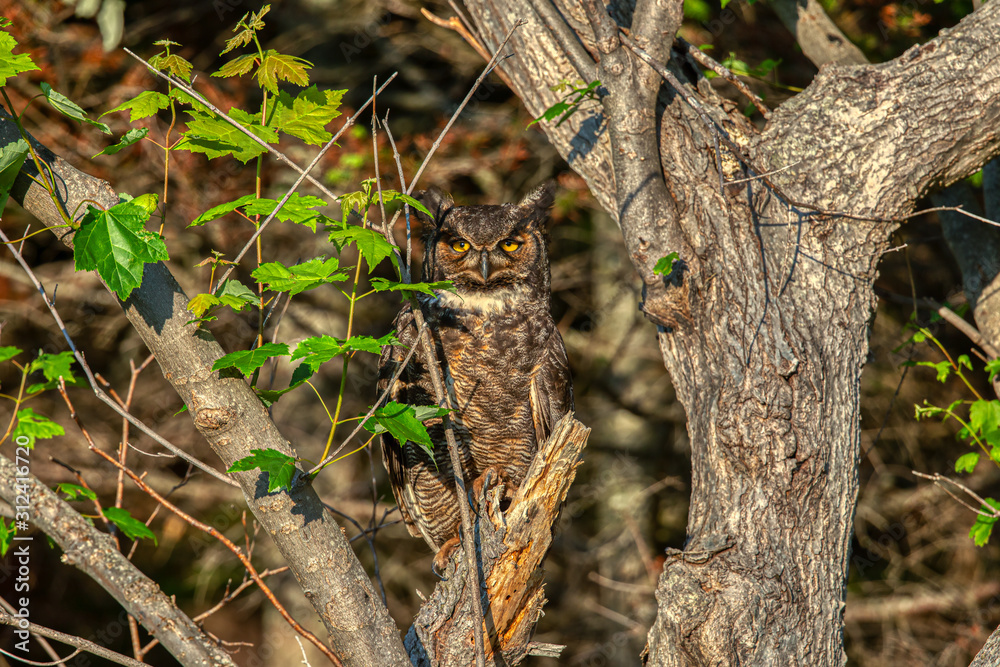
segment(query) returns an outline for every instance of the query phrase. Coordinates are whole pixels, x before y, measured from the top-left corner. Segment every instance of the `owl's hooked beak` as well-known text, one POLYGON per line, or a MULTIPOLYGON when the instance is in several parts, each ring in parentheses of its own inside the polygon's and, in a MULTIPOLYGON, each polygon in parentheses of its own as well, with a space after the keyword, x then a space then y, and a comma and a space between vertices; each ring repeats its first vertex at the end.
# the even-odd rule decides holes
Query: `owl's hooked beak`
POLYGON ((488 281, 489 275, 489 264, 488 251, 484 249, 481 253, 481 272, 484 279, 484 282, 488 281))

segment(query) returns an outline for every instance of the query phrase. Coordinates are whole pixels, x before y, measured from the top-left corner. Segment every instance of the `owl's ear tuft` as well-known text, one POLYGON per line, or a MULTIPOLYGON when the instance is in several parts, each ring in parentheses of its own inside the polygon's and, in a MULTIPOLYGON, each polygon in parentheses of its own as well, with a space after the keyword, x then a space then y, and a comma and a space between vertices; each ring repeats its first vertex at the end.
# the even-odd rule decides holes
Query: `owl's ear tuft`
POLYGON ((545 221, 548 217, 549 210, 552 206, 554 202, 555 181, 549 180, 544 183, 525 195, 518 205, 524 210, 523 217, 537 223, 545 221))
POLYGON ((432 187, 427 190, 421 191, 416 194, 415 198, 426 207, 433 217, 429 219, 423 212, 415 211, 418 217, 422 222, 438 225, 443 218, 445 213, 455 206, 454 201, 451 195, 446 193, 435 187, 432 187))

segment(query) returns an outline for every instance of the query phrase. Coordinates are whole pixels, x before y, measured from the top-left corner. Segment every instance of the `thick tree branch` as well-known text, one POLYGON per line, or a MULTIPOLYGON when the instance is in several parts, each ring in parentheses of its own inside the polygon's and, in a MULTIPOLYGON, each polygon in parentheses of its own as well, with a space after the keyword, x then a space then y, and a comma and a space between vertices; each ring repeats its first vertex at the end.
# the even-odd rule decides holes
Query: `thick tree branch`
MULTIPOLYGON (((658 260, 668 253, 659 251, 664 246, 679 254, 683 262, 693 262, 693 255, 677 224, 678 212, 675 200, 670 196, 661 170, 657 122, 657 99, 662 82, 658 73, 632 55, 619 41, 618 29, 599 1, 588 0, 584 3, 601 57, 597 74, 608 93, 601 98, 608 120, 610 141, 617 148, 612 153, 615 182, 615 213, 624 235, 626 247, 644 285, 644 310, 658 325, 673 326, 687 317, 684 291, 668 283, 653 271, 658 260), (650 238, 661 237, 661 244, 650 245, 650 238)), ((654 0, 637 3, 632 34, 639 46, 658 62, 667 62, 671 44, 661 36, 675 33, 680 23, 680 3, 654 0)))
POLYGON ((952 29, 890 62, 876 65, 825 67, 808 88, 776 110, 764 132, 754 140, 754 152, 764 158, 763 169, 775 169, 797 162, 799 166, 776 175, 775 182, 791 194, 809 193, 809 200, 821 208, 884 218, 910 211, 918 199, 934 187, 946 186, 976 171, 1000 151, 1000 5, 987 3, 952 29), (847 181, 856 185, 848 195, 842 188, 847 181))
MULTIPOLYGON (((140 571, 118 551, 111 537, 98 531, 43 483, 30 474, 22 475, 14 463, 4 456, 0 456, 0 496, 12 505, 22 504, 16 499, 19 495, 29 497, 29 522, 39 527, 64 550, 63 560, 84 572, 99 584, 164 645, 181 664, 203 666, 229 666, 234 664, 228 654, 211 639, 160 590, 159 586, 140 571)), ((32 543, 14 542, 12 549, 16 557, 20 546, 32 543)))
POLYGON ((852 43, 831 20, 818 0, 772 0, 769 4, 785 26, 795 37, 807 58, 818 67, 828 63, 835 63, 845 65, 864 64, 868 62, 861 50, 852 43))
MULTIPOLYGON (((251 511, 271 536, 330 633, 331 646, 347 665, 375 666, 408 664, 398 631, 347 540, 310 485, 300 484, 288 493, 268 493, 265 475, 259 472, 235 473, 251 511)), ((294 456, 294 450, 278 431, 255 394, 242 377, 224 376, 211 370, 213 364, 224 352, 208 331, 188 323, 187 298, 163 263, 146 265, 142 284, 122 305, 126 315, 156 358, 166 378, 187 405, 196 426, 227 468, 235 461, 250 455, 250 448, 273 449, 294 456)), ((85 198, 108 208, 119 201, 109 184, 80 172, 36 142, 35 146, 56 175, 59 195, 67 210, 74 212, 85 198)), ((48 227, 62 223, 47 192, 27 176, 35 171, 29 160, 16 181, 11 196, 48 227)), ((16 126, 5 116, 0 119, 0 144, 19 137, 16 126)), ((72 243, 72 232, 63 229, 56 232, 67 245, 72 243)), ((77 216, 82 216, 86 207, 80 207, 77 216)))

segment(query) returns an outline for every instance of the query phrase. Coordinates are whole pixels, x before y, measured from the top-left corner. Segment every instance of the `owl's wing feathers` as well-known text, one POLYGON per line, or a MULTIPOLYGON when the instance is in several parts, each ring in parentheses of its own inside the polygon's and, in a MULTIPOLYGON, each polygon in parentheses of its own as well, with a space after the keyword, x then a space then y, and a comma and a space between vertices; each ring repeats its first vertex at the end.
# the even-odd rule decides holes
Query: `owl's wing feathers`
MULTIPOLYGON (((423 537, 408 508, 407 484, 405 476, 405 455, 401 444, 390 433, 383 433, 380 437, 383 459, 392 489, 398 505, 402 520, 413 537, 423 537)), ((401 309, 394 322, 397 338, 402 345, 384 346, 379 362, 378 396, 381 396, 406 356, 411 346, 417 344, 416 328, 411 307, 407 305, 401 309)), ((404 370, 387 395, 386 400, 402 403, 408 403, 408 392, 412 380, 408 370, 404 370)), ((411 357, 411 365, 417 355, 411 357)))
POLYGON ((536 441, 539 446, 548 438, 557 421, 574 408, 572 382, 564 343, 558 331, 554 329, 544 345, 539 362, 533 372, 530 389, 530 396, 532 415, 536 436, 536 441))

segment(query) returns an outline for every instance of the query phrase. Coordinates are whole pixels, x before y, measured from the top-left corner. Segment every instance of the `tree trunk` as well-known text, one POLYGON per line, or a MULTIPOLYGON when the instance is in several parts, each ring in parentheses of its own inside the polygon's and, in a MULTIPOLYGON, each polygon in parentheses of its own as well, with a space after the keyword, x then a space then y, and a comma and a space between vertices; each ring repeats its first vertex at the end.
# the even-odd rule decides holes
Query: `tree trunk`
POLYGON ((809 88, 777 109, 762 132, 747 122, 735 104, 719 99, 686 55, 676 52, 667 66, 715 124, 710 130, 700 114, 618 40, 618 25, 657 62, 665 64, 680 17, 681 1, 612 2, 605 13, 604 4, 515 0, 467 0, 467 9, 487 51, 499 42, 516 18, 528 19, 512 40, 517 57, 504 62, 505 75, 535 117, 559 99, 548 88, 562 80, 602 81, 602 103, 583 108, 563 125, 542 124, 550 139, 621 226, 627 249, 645 288, 644 311, 657 324, 664 362, 688 415, 694 477, 685 551, 669 554, 657 589, 658 617, 648 636, 647 664, 843 664, 842 627, 850 538, 857 491, 860 374, 866 357, 877 262, 895 225, 889 221, 909 213, 924 194, 972 173, 998 152, 997 118, 1000 113, 1000 7, 988 3, 949 32, 885 65, 826 66, 809 88), (657 260, 675 251, 681 256, 668 280, 652 272, 657 260), (716 149, 716 127, 746 155, 716 149), (754 177, 781 168, 766 181, 754 177))

